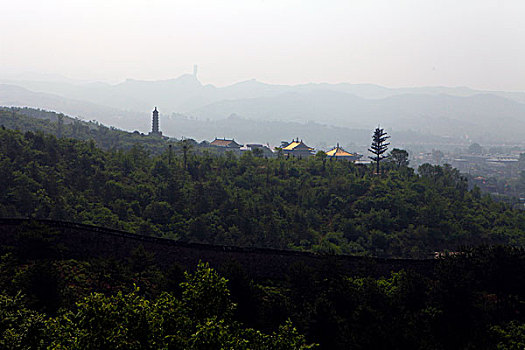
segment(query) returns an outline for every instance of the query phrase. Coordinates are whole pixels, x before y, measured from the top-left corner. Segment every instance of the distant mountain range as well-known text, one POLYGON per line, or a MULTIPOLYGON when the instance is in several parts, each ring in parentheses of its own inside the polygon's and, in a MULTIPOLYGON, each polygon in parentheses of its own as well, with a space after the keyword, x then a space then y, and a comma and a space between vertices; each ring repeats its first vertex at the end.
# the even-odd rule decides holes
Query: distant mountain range
MULTIPOLYGON (((159 81, 127 80, 118 84, 74 82, 65 79, 47 80, 4 80, 0 88, 0 104, 37 107, 63 112, 89 120, 95 119, 103 123, 130 130, 148 131, 150 123, 150 112, 155 105, 161 112, 161 127, 167 134, 199 137, 190 133, 197 129, 201 135, 209 128, 209 135, 213 134, 214 125, 231 125, 230 129, 221 129, 227 136, 242 137, 237 131, 235 120, 280 123, 293 123, 311 127, 311 134, 321 125, 339 128, 369 130, 379 124, 392 132, 432 135, 456 142, 505 143, 520 143, 525 129, 525 92, 480 91, 462 87, 451 88, 445 87, 391 88, 368 84, 327 84, 273 85, 251 80, 223 87, 202 84, 194 75, 184 75, 176 79, 159 81), (172 115, 183 115, 188 118, 166 118, 172 115), (228 120, 231 114, 238 115, 238 119, 228 120)), ((267 139, 286 139, 299 136, 285 134, 287 126, 271 132, 267 139)))
POLYGON ((117 126, 129 130, 148 130, 150 123, 149 116, 145 116, 145 113, 124 110, 97 104, 83 100, 63 97, 57 94, 32 91, 16 85, 0 84, 0 105, 5 106, 11 106, 30 107, 63 113, 86 120, 96 120, 109 126, 117 126))

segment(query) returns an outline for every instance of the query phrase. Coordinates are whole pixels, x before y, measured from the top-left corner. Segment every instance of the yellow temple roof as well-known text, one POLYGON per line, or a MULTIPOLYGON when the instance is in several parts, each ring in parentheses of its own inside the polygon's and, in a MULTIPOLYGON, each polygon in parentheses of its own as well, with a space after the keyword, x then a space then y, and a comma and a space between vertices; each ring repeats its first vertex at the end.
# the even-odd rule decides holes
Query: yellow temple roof
POLYGON ((284 150, 292 150, 299 145, 299 142, 294 141, 292 142, 287 146, 282 149, 284 150))
POLYGON ((336 147, 326 153, 327 156, 332 157, 354 157, 357 155, 348 152, 346 151, 338 145, 336 147))
POLYGON ((303 146, 299 148, 309 149, 307 150, 312 150, 314 149, 306 145, 301 141, 303 140, 299 141, 293 140, 290 144, 283 148, 283 150, 290 151, 292 151, 300 146, 303 146))

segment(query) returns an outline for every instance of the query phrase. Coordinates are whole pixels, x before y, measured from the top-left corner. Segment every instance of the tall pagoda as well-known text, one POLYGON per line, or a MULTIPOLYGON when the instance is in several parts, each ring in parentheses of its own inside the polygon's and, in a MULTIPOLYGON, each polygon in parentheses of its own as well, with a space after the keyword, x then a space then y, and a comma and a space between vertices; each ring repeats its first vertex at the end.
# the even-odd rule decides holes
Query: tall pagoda
POLYGON ((159 113, 157 109, 157 107, 156 106, 154 110, 152 113, 152 131, 148 134, 151 135, 158 136, 162 136, 162 132, 160 131, 159 130, 159 113))

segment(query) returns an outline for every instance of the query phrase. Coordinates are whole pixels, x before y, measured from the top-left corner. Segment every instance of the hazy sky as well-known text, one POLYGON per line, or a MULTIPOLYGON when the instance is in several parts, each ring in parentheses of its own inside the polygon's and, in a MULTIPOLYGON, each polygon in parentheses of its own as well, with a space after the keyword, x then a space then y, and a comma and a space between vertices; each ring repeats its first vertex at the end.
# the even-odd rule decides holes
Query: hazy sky
POLYGON ((199 1, 149 0, 19 0, 0 2, 0 74, 28 71, 59 74, 78 79, 117 81, 128 78, 141 79, 167 79, 191 72, 193 64, 199 64, 199 77, 202 82, 223 85, 254 78, 269 83, 297 84, 307 82, 330 82, 375 83, 394 87, 431 85, 464 86, 486 89, 525 90, 525 1, 469 0, 311 0, 236 0, 199 1))

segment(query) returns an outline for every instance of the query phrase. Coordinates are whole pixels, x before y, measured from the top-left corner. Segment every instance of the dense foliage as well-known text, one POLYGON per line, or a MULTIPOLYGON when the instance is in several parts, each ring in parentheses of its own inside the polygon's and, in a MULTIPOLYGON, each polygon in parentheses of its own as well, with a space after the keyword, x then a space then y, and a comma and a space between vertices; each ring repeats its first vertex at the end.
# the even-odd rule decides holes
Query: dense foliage
MULTIPOLYGON (((190 274, 175 266, 159 269, 151 252, 137 248, 126 260, 64 259, 63 247, 55 242, 53 229, 37 226, 21 227, 15 246, 0 247, 5 254, 0 258, 0 349, 97 349, 106 348, 138 349, 157 348, 184 349, 301 349, 318 342, 320 349, 522 349, 525 343, 525 257, 523 248, 483 246, 496 243, 524 247, 525 214, 468 188, 466 181, 454 168, 425 164, 415 171, 407 167, 404 151, 398 149, 393 161, 383 162, 383 176, 374 176, 374 169, 327 159, 322 153, 310 159, 266 159, 249 152, 239 158, 232 155, 195 154, 190 142, 177 145, 182 152, 170 152, 166 142, 155 148, 141 142, 142 135, 118 147, 101 145, 96 132, 83 129, 91 137, 61 138, 34 131, 19 132, 0 128, 0 217, 47 218, 107 226, 143 234, 196 242, 398 257, 429 257, 434 251, 457 250, 459 246, 481 245, 438 259, 435 270, 423 275, 407 270, 379 278, 368 277, 366 271, 344 271, 327 256, 321 270, 298 264, 291 266, 285 280, 259 281, 250 279, 242 267, 234 262, 220 266, 220 274, 204 263, 190 274)), ((9 117, 11 111, 0 111, 0 115, 9 117)), ((45 120, 43 126, 59 127, 45 120)))
MULTIPOLYGON (((75 304, 61 309, 50 317, 42 312, 27 308, 28 299, 19 293, 15 295, 0 294, 0 348, 5 349, 189 349, 309 349, 314 345, 306 345, 304 337, 298 333, 289 320, 284 323, 271 336, 250 328, 244 328, 242 324, 232 319, 235 306, 231 301, 226 279, 220 276, 206 264, 200 264, 194 274, 186 274, 186 282, 180 284, 182 291, 181 297, 175 297, 172 293, 164 292, 153 298, 146 298, 137 286, 127 293, 119 291, 112 295, 94 292, 84 296, 79 295, 75 304)), ((58 292, 74 288, 78 284, 86 283, 86 275, 76 275, 76 271, 66 271, 70 268, 90 266, 74 261, 61 261, 48 266, 47 274, 55 269, 68 279, 67 283, 73 283, 60 290, 49 282, 32 284, 33 288, 52 287, 58 292)), ((28 286, 17 282, 18 275, 28 273, 19 267, 16 276, 11 276, 5 270, 9 256, 4 256, 0 267, 3 279, 13 277, 11 289, 18 287, 24 289, 28 286)), ((31 264, 25 269, 31 269, 36 267, 31 264)), ((2 285, 4 294, 6 285, 2 285)))
POLYGON ((435 251, 454 250, 459 246, 498 243, 524 246, 525 213, 493 201, 475 189, 469 192, 465 181, 456 170, 449 167, 422 165, 416 175, 410 167, 384 164, 386 175, 374 177, 372 169, 358 167, 349 162, 334 161, 318 156, 308 159, 263 159, 248 152, 239 158, 229 154, 222 156, 187 153, 187 157, 171 155, 168 149, 160 156, 152 156, 138 144, 127 150, 104 151, 96 147, 95 143, 55 137, 41 133, 0 130, 0 216, 47 218, 107 226, 147 235, 154 235, 189 241, 242 246, 258 246, 328 252, 402 257, 427 257, 435 251))
MULTIPOLYGON (((241 266, 233 262, 222 266, 220 275, 206 264, 200 264, 194 273, 184 273, 175 265, 161 271, 153 262, 151 253, 139 248, 125 260, 63 260, 57 250, 43 258, 37 251, 14 250, 0 258, 0 347, 8 349, 245 349, 307 349, 309 344, 318 343, 320 349, 522 349, 525 338, 525 293, 525 257, 523 250, 498 247, 492 248, 482 247, 439 259, 434 272, 424 276, 409 270, 396 273, 377 279, 343 270, 328 257, 319 271, 302 264, 291 265, 285 280, 264 281, 250 280, 241 266)), ((35 235, 39 227, 32 227, 28 234, 35 235)))

